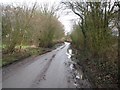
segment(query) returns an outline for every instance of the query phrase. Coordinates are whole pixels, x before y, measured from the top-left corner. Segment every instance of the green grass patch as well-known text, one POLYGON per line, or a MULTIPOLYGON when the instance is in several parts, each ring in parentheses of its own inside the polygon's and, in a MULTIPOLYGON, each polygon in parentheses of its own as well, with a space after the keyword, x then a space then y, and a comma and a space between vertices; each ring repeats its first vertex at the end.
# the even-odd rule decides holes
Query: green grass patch
POLYGON ((11 53, 5 54, 2 55, 2 59, 1 66, 5 66, 17 61, 24 59, 30 56, 36 56, 49 52, 54 49, 57 48, 57 47, 63 45, 61 44, 57 44, 55 45, 51 48, 43 48, 41 47, 42 48, 38 47, 24 46, 26 45, 22 46, 22 49, 20 50, 19 51, 20 47, 21 46, 16 46, 15 51, 14 52, 10 54, 11 53))
POLYGON ((20 53, 16 52, 13 54, 4 54, 2 60, 2 66, 4 66, 12 63, 19 60, 26 58, 30 56, 30 54, 28 53, 18 52, 20 53))
POLYGON ((4 54, 2 55, 2 59, 1 66, 5 66, 17 61, 27 58, 27 57, 35 55, 35 56, 40 55, 44 52, 43 51, 42 48, 35 48, 25 47, 23 50, 23 48, 19 51, 16 50, 14 53, 10 54, 4 54))
MULTIPOLYGON (((22 45, 22 49, 26 49, 31 47, 32 46, 26 45, 22 45)), ((19 45, 18 45, 14 48, 19 48, 21 46, 19 45)))

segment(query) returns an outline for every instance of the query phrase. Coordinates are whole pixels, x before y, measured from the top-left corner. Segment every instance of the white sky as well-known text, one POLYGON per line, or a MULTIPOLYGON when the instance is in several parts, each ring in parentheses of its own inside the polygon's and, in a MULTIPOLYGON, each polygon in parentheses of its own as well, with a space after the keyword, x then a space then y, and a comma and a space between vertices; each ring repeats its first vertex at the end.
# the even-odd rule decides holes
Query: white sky
MULTIPOLYGON (((22 4, 26 3, 28 5, 33 4, 31 3, 37 2, 41 4, 45 2, 45 3, 49 3, 49 5, 53 5, 55 2, 56 4, 59 3, 61 1, 65 1, 63 0, 0 0, 0 3, 7 4, 13 3, 14 5, 14 3, 17 4, 15 3, 22 4)), ((72 23, 73 23, 75 18, 76 19, 79 17, 74 14, 65 15, 65 12, 61 12, 59 13, 60 17, 59 19, 64 26, 65 30, 66 33, 71 31, 72 27, 72 23)), ((116 0, 112 0, 110 1, 114 1, 116 0)), ((120 1, 120 0, 117 0, 119 1, 120 1)), ((94 1, 95 0, 93 0, 93 1, 94 1)), ((67 9, 66 10, 67 12, 67 9)))
MULTIPOLYGON (((60 22, 64 25, 65 31, 66 33, 71 31, 73 19, 78 18, 77 16, 72 14, 70 15, 65 15, 65 12, 61 12, 63 13, 60 13, 60 19, 59 17, 60 22)), ((36 2, 40 3, 40 4, 45 2, 46 3, 50 3, 48 4, 53 5, 54 3, 58 3, 63 0, 0 0, 0 3, 7 4, 14 3, 18 3, 22 4, 23 3, 30 4, 36 2)))

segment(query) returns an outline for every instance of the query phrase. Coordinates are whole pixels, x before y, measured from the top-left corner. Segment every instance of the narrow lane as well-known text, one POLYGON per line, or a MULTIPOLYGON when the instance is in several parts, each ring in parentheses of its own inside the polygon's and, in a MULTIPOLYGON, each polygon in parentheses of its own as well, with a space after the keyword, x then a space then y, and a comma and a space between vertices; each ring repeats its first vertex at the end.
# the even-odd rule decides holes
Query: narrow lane
POLYGON ((32 59, 28 62, 24 64, 24 62, 20 62, 16 64, 10 66, 4 69, 3 70, 3 80, 2 87, 5 88, 67 88, 68 86, 65 70, 65 66, 64 62, 66 61, 67 57, 66 53, 69 46, 69 45, 67 42, 66 44, 56 49, 51 52, 45 54, 32 59))
POLYGON ((68 47, 68 45, 67 45, 57 53, 53 59, 50 66, 49 67, 47 71, 44 75, 44 79, 43 79, 38 83, 37 84, 37 88, 67 88, 68 86, 68 84, 66 75, 65 71, 66 73, 65 69, 66 71, 65 65, 66 64, 64 64, 67 59, 67 55, 66 54, 68 47))

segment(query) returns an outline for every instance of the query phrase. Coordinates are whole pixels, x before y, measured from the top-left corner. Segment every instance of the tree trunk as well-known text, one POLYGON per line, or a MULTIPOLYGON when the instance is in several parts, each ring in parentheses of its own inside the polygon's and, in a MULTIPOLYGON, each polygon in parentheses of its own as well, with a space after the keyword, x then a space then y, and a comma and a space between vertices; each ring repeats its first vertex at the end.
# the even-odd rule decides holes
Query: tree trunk
MULTIPOLYGON (((118 67, 119 65, 118 70, 119 70, 118 73, 119 71, 118 75, 119 79, 118 77, 118 83, 120 83, 120 76, 119 78, 120 74, 120 5, 118 5, 119 9, 118 14, 118 30, 119 34, 118 39, 118 67)), ((120 89, 120 84, 119 87, 120 89)))

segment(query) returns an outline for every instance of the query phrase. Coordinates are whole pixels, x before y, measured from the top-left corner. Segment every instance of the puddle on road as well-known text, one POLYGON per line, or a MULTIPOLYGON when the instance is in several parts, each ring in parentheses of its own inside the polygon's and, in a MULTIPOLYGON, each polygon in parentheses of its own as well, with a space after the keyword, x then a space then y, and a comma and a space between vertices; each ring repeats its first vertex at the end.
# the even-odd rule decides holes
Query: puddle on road
MULTIPOLYGON (((79 79, 81 78, 77 75, 76 78, 79 79)), ((81 74, 81 76, 82 76, 82 75, 81 74)))
POLYGON ((67 51, 66 54, 68 57, 69 60, 73 54, 72 53, 72 49, 68 49, 68 53, 67 51))
POLYGON ((78 72, 76 68, 75 68, 73 64, 72 65, 71 63, 70 68, 74 74, 74 78, 77 79, 78 79, 81 80, 79 79, 83 80, 83 72, 78 72))
POLYGON ((86 80, 84 74, 82 71, 82 68, 81 70, 79 66, 78 68, 78 66, 75 62, 71 60, 71 56, 73 56, 72 49, 68 49, 66 54, 68 57, 68 61, 64 64, 69 68, 68 71, 71 76, 69 77, 70 79, 68 81, 72 82, 75 87, 78 88, 90 88, 91 86, 87 78, 86 80), (79 70, 79 71, 78 72, 78 70, 79 70))
POLYGON ((79 85, 75 83, 73 84, 77 87, 79 85))
POLYGON ((80 71, 79 73, 76 69, 76 79, 80 79, 83 80, 83 72, 80 71))
POLYGON ((71 81, 69 79, 69 81, 73 83, 73 85, 77 88, 90 88, 91 86, 88 80, 89 79, 86 79, 82 71, 80 69, 79 72, 77 68, 76 70, 75 64, 71 63, 69 66, 69 71, 68 71, 71 75, 71 79, 70 77, 71 81))
MULTIPOLYGON (((73 52, 71 48, 69 48, 66 53, 68 59, 64 62, 66 67, 67 67, 68 79, 69 85, 70 83, 69 87, 74 88, 72 87, 79 88, 91 88, 91 85, 86 77, 83 72, 81 68, 76 62, 71 59, 71 57, 75 56, 74 55, 73 52)), ((68 44, 70 43, 66 43, 64 44, 68 44)))
POLYGON ((70 64, 70 69, 73 70, 74 68, 73 69, 73 64, 70 64))

